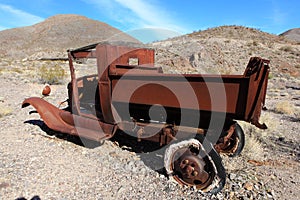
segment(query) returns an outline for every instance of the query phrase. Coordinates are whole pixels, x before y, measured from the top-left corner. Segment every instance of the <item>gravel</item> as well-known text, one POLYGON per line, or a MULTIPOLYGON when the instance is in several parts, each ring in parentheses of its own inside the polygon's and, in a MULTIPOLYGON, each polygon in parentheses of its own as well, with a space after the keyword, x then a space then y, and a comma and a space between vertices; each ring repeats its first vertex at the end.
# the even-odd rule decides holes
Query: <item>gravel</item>
MULTIPOLYGON (((16 199, 22 197, 29 199, 36 195, 43 199, 57 200, 82 199, 246 199, 295 199, 299 198, 298 190, 300 185, 299 152, 299 121, 292 121, 288 116, 269 112, 282 123, 275 132, 285 132, 288 128, 289 134, 283 134, 284 139, 276 139, 276 134, 267 141, 263 142, 265 152, 263 162, 258 165, 248 162, 249 157, 243 154, 233 159, 222 155, 224 164, 227 169, 227 180, 224 189, 219 193, 215 195, 204 194, 200 191, 179 185, 166 177, 162 172, 151 169, 149 162, 129 148, 111 140, 106 141, 102 144, 89 143, 88 147, 77 144, 78 141, 68 137, 50 134, 44 131, 40 118, 38 114, 27 115, 32 108, 20 109, 23 99, 30 96, 39 96, 43 86, 32 82, 18 74, 7 73, 1 75, 0 96, 0 105, 12 109, 11 114, 0 118, 0 136, 1 140, 0 151, 0 199, 16 199)), ((52 94, 46 99, 56 105, 67 96, 66 86, 52 86, 52 94)), ((279 92, 276 98, 283 99, 288 97, 292 98, 298 94, 293 90, 289 90, 292 95, 279 92)), ((270 108, 274 107, 271 100, 270 108)))

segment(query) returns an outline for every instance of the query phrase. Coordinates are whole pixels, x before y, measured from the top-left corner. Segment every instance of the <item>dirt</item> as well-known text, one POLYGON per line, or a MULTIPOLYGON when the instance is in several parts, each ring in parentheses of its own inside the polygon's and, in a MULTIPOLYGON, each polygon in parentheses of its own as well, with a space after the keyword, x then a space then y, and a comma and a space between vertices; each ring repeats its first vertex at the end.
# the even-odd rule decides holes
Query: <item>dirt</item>
MULTIPOLYGON (((173 184, 162 174, 149 168, 138 155, 124 147, 120 147, 111 141, 107 141, 102 145, 90 143, 90 147, 83 146, 63 134, 59 135, 52 135, 44 126, 38 114, 28 114, 33 108, 21 109, 21 103, 25 98, 33 96, 40 96, 44 85, 39 83, 26 74, 10 71, 8 66, 1 66, 8 70, 0 74, 0 106, 10 112, 0 118, 0 136, 1 140, 0 155, 0 199, 15 199, 19 197, 30 198, 37 194, 43 199, 113 199, 117 198, 126 199, 189 199, 206 198, 208 197, 192 189, 183 188, 173 184)), ((271 127, 265 132, 259 131, 249 125, 245 125, 246 139, 254 138, 259 142, 260 151, 251 146, 246 148, 240 156, 233 158, 222 156, 227 173, 227 181, 223 190, 217 195, 209 197, 215 199, 299 199, 300 175, 300 159, 299 136, 300 124, 298 112, 300 105, 299 81, 295 78, 275 77, 270 80, 266 102, 267 110, 262 113, 268 116, 266 121, 271 127), (295 110, 293 114, 279 113, 276 109, 277 102, 289 101, 295 110)), ((45 99, 55 105, 67 98, 67 90, 66 85, 53 85, 51 95, 45 99)))

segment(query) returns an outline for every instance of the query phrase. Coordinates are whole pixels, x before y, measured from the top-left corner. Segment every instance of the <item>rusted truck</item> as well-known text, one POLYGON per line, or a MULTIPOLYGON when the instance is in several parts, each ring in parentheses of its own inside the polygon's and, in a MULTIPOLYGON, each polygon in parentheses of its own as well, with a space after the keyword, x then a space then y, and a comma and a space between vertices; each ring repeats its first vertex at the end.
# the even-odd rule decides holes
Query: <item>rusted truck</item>
POLYGON ((136 138, 137 142, 151 142, 163 150, 163 166, 167 175, 181 184, 195 187, 205 192, 215 193, 221 190, 225 183, 226 174, 219 153, 223 153, 233 156, 238 155, 244 147, 244 133, 236 120, 246 121, 262 129, 267 129, 266 125, 259 123, 260 114, 264 106, 267 87, 269 68, 269 61, 258 57, 251 57, 243 75, 189 74, 164 74, 162 68, 154 65, 155 53, 153 49, 105 44, 100 43, 68 51, 71 80, 68 86, 68 106, 61 109, 47 102, 44 98, 32 97, 24 100, 22 107, 33 106, 40 115, 46 125, 53 130, 97 141, 112 138, 117 130, 136 138), (86 72, 91 73, 77 78, 77 73, 86 72))

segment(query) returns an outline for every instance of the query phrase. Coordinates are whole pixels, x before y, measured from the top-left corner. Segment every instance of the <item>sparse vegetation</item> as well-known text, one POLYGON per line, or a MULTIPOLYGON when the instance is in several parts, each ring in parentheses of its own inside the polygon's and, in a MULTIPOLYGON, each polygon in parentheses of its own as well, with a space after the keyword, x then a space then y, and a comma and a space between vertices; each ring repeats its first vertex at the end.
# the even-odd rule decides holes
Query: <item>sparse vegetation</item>
POLYGON ((274 78, 274 74, 273 73, 269 73, 268 78, 269 79, 270 79, 274 78))
POLYGON ((14 67, 10 70, 13 72, 19 73, 20 74, 24 72, 19 68, 15 67, 14 67))
POLYGON ((295 109, 294 105, 293 105, 288 101, 281 101, 277 103, 275 107, 275 111, 278 113, 291 115, 295 113, 295 109))
POLYGON ((254 46, 258 46, 260 44, 256 41, 253 41, 252 44, 254 46))
POLYGON ((0 118, 2 118, 2 117, 10 115, 12 112, 12 110, 11 109, 0 104, 0 118))
POLYGON ((243 152, 245 156, 249 159, 258 160, 263 160, 264 156, 264 150, 261 142, 253 135, 247 135, 246 133, 246 140, 247 142, 245 144, 244 152, 243 152))
POLYGON ((279 49, 286 52, 293 52, 293 50, 292 46, 284 46, 279 49))
POLYGON ((273 117, 272 117, 270 113, 263 113, 260 118, 260 122, 266 124, 268 128, 266 129, 260 129, 248 123, 241 121, 239 123, 243 129, 246 134, 245 133, 246 140, 245 149, 243 153, 248 159, 259 160, 263 160, 264 158, 264 152, 263 143, 268 143, 269 139, 269 136, 273 136, 282 137, 281 133, 276 131, 277 127, 278 128, 279 121, 273 117))
POLYGON ((65 71, 60 65, 56 64, 54 66, 50 67, 46 66, 48 65, 43 65, 40 67, 38 72, 39 78, 40 83, 46 84, 44 83, 53 84, 61 84, 63 83, 66 76, 66 72, 65 71))

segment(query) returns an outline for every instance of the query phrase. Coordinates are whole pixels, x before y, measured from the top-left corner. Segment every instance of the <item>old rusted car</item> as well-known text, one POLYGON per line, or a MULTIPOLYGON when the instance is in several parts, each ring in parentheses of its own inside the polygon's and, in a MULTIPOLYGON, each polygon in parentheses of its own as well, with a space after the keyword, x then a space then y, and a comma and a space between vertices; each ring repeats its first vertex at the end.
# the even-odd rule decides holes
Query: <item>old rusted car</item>
POLYGON ((22 107, 33 106, 40 115, 46 125, 53 130, 97 141, 112 138, 118 130, 135 137, 138 142, 150 141, 163 149, 164 158, 163 160, 165 171, 169 176, 181 184, 195 187, 206 192, 216 193, 222 189, 225 183, 226 174, 219 153, 223 153, 233 156, 238 155, 244 147, 244 134, 242 129, 235 120, 241 120, 251 123, 257 127, 263 129, 267 128, 265 124, 259 123, 260 114, 265 102, 269 69, 269 61, 258 57, 251 57, 243 75, 175 74, 164 74, 161 67, 154 67, 154 61, 155 53, 153 49, 105 44, 96 44, 68 51, 71 80, 68 86, 68 107, 61 109, 47 102, 44 98, 32 97, 24 100, 22 107), (79 72, 80 77, 76 77, 79 72))

